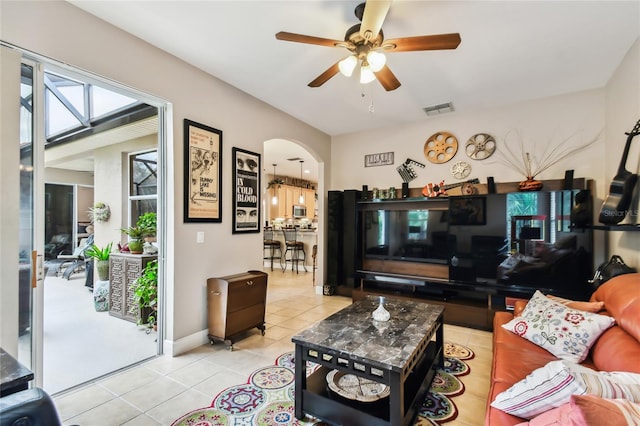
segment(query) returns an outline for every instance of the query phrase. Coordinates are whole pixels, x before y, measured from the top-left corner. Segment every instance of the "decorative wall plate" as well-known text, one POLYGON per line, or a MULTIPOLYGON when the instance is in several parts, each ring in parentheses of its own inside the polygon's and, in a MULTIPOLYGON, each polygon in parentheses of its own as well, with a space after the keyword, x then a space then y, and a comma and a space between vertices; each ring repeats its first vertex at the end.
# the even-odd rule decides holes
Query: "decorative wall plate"
POLYGON ((457 139, 453 134, 446 132, 438 132, 428 138, 424 146, 425 157, 431 162, 437 164, 442 164, 452 159, 458 151, 458 143, 457 139))
POLYGON ((459 161, 451 166, 450 171, 453 177, 457 179, 463 179, 470 175, 471 171, 471 167, 468 163, 463 161, 459 161))
POLYGON ((476 160, 483 160, 491 156, 495 152, 496 146, 496 142, 494 137, 485 133, 479 133, 472 136, 465 145, 465 151, 470 158, 476 160))
POLYGON ((336 370, 331 370, 326 377, 327 383, 330 390, 345 398, 362 402, 373 402, 389 396, 390 392, 390 387, 384 384, 351 374, 336 370))

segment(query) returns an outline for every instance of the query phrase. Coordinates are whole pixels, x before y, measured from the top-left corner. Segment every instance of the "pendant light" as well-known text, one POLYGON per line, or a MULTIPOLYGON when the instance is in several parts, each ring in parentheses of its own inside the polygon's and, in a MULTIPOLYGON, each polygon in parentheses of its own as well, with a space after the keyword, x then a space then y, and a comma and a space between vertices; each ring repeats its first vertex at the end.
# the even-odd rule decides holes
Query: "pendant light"
POLYGON ((273 190, 272 205, 276 205, 278 204, 278 200, 276 194, 276 185, 275 181, 277 181, 276 176, 276 168, 277 164, 274 163, 273 166, 274 170, 273 175, 273 182, 274 180, 273 190))
POLYGON ((303 164, 304 160, 300 160, 300 193, 299 202, 300 204, 304 204, 304 197, 302 191, 302 184, 303 164))

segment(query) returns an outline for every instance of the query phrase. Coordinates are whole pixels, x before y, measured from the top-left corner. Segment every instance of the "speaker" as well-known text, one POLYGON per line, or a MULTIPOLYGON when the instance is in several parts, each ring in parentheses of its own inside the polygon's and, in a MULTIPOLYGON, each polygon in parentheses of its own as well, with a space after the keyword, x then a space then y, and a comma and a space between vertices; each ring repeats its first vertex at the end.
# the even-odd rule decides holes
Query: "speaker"
POLYGON ((342 242, 343 228, 343 222, 342 218, 343 212, 343 191, 328 191, 327 213, 327 274, 326 283, 335 286, 339 284, 343 281, 342 275, 343 265, 343 246, 342 242))
POLYGON ((569 190, 573 189, 573 182, 574 170, 572 169, 570 170, 566 170, 563 185, 563 189, 565 190, 569 190))
POLYGON ((496 189, 494 179, 493 177, 489 176, 487 179, 487 190, 489 194, 494 194, 496 193, 496 189))
POLYGON ((362 185, 362 200, 367 200, 368 198, 368 186, 366 185, 362 185))
POLYGON ((402 185, 402 198, 408 198, 409 196, 409 186, 408 182, 403 182, 402 185))

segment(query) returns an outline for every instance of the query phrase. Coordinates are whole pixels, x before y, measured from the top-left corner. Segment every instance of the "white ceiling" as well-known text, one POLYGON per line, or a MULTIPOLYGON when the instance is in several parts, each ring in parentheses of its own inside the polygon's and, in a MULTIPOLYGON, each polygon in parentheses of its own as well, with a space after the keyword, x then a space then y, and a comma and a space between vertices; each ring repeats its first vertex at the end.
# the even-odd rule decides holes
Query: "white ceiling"
MULTIPOLYGON (((358 84, 356 73, 350 79, 338 74, 319 88, 308 88, 308 83, 348 53, 345 49, 275 40, 275 33, 284 31, 341 40, 348 28, 358 22, 353 12, 360 1, 117 1, 67 0, 78 7, 168 52, 226 82, 331 135, 355 132, 376 127, 395 126, 428 119, 422 108, 451 101, 457 111, 488 107, 604 86, 640 32, 640 1, 394 1, 383 25, 385 39, 454 32, 460 33, 462 41, 457 49, 444 51, 399 52, 387 54, 387 63, 403 86, 387 93, 377 81, 365 86, 358 84)), ((265 151, 264 166, 284 162, 285 158, 270 158, 265 151)))

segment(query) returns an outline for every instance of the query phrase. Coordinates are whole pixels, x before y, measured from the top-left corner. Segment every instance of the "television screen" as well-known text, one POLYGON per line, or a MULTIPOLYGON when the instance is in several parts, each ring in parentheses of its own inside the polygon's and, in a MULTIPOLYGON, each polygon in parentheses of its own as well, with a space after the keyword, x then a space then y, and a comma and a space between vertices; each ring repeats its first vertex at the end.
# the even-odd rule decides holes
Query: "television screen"
POLYGON ((392 210, 368 210, 364 212, 364 258, 373 258, 446 264, 448 256, 447 232, 448 228, 448 211, 444 209, 405 209, 392 210))

